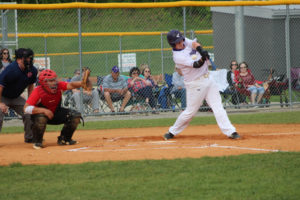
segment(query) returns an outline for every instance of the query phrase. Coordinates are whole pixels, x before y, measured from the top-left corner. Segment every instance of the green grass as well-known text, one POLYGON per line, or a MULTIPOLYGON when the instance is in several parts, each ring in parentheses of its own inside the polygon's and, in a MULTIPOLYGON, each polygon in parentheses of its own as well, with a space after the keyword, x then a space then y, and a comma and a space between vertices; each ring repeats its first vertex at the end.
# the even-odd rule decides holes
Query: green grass
POLYGON ((268 153, 270 154, 248 155, 209 158, 205 157, 200 159, 150 160, 121 162, 105 162, 68 165, 24 166, 17 163, 7 167, 0 167, 0 200, 26 200, 41 199, 45 200, 62 199, 82 199, 86 200, 93 199, 120 199, 124 200, 159 199, 180 199, 184 200, 215 199, 226 199, 230 200, 241 199, 246 200, 261 199, 265 200, 294 199, 298 199, 300 195, 300 169, 300 153, 268 153))
MULTIPOLYGON (((282 112, 262 113, 240 114, 234 114, 228 116, 233 124, 287 124, 300 123, 300 111, 294 111, 292 112, 282 112)), ((156 127, 160 127, 171 126, 175 122, 175 118, 161 118, 159 119, 151 119, 129 120, 123 120, 101 121, 95 121, 85 122, 85 126, 79 125, 78 129, 90 130, 95 129, 106 129, 127 128, 156 127)), ((194 117, 190 124, 195 125, 216 124, 215 118, 212 114, 212 116, 194 117)), ((23 132, 23 127, 2 127, 2 133, 12 133, 23 132)), ((62 125, 57 126, 51 125, 47 125, 47 131, 59 131, 62 129, 62 125)))

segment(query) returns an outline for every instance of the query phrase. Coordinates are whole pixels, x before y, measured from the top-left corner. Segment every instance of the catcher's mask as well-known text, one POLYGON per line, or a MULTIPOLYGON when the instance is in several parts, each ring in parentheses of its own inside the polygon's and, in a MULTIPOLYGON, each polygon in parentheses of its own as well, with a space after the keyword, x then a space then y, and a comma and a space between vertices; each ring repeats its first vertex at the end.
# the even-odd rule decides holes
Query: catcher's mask
POLYGON ((50 93, 55 94, 57 91, 58 84, 57 80, 57 76, 55 72, 54 71, 49 69, 46 69, 42 71, 39 76, 39 81, 41 85, 44 89, 45 90, 50 93))
POLYGON ((172 30, 168 32, 167 37, 168 42, 170 45, 170 46, 174 48, 175 47, 177 43, 181 42, 182 40, 184 41, 185 39, 181 32, 177 30, 172 30))
POLYGON ((20 48, 15 51, 15 57, 16 59, 20 59, 24 58, 23 65, 24 63, 25 68, 29 70, 33 67, 34 53, 31 49, 20 48))

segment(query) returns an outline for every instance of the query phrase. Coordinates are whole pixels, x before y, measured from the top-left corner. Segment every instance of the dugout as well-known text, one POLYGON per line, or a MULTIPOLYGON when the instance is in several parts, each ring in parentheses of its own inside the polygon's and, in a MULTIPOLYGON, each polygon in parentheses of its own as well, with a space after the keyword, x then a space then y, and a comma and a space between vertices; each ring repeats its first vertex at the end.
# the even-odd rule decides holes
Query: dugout
MULTIPOLYGON (((286 5, 279 5, 277 6, 248 6, 244 7, 244 59, 249 65, 255 75, 256 79, 263 80, 266 78, 266 69, 273 67, 279 74, 285 74, 286 70, 285 24, 286 16, 286 5)), ((228 68, 230 61, 236 59, 235 38, 235 7, 211 7, 213 28, 213 39, 215 63, 218 66, 222 68, 228 68)), ((290 5, 289 8, 290 26, 289 30, 290 36, 290 59, 291 67, 300 67, 300 42, 299 38, 300 26, 300 5, 290 5)))

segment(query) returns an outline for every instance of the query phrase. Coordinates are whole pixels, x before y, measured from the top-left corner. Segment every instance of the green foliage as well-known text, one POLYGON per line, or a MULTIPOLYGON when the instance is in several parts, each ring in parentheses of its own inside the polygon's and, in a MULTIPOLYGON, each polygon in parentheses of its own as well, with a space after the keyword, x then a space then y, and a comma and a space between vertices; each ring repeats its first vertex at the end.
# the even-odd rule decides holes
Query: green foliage
POLYGON ((266 154, 246 155, 222 157, 206 157, 199 159, 152 160, 139 161, 86 163, 82 164, 70 165, 24 166, 16 166, 0 167, 0 174, 1 180, 0 185, 1 199, 9 200, 28 199, 88 199, 122 199, 126 200, 139 199, 247 199, 262 199, 266 200, 283 199, 297 199, 300 195, 299 189, 300 185, 299 179, 300 153, 270 153, 266 154))

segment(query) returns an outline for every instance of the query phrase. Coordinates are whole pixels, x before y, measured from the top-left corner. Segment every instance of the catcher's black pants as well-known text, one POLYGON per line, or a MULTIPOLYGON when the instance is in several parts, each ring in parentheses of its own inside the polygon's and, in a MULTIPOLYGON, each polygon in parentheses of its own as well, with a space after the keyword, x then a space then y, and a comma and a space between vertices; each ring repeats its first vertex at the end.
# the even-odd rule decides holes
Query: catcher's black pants
POLYGON ((31 116, 32 118, 33 125, 32 126, 33 138, 33 142, 38 143, 42 143, 43 140, 43 136, 46 129, 46 125, 49 124, 56 125, 60 124, 64 124, 63 128, 61 131, 60 137, 64 139, 66 141, 70 141, 80 121, 81 115, 79 112, 69 109, 61 107, 58 107, 54 114, 54 116, 50 121, 45 114, 35 114, 31 116))

